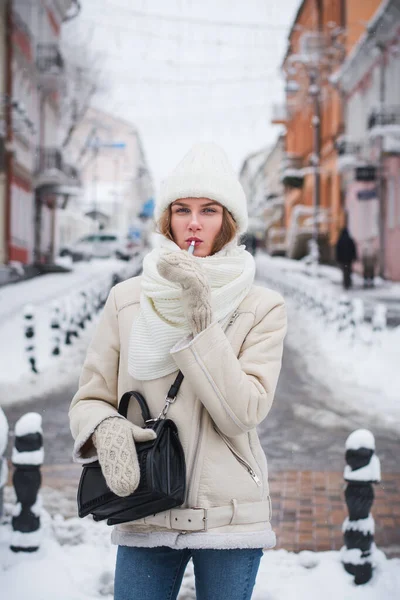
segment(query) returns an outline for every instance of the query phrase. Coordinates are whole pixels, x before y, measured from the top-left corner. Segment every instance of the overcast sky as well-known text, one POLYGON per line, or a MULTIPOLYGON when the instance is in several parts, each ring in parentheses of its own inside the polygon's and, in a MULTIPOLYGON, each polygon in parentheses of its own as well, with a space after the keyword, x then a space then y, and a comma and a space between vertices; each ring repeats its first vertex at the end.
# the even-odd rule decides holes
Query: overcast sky
POLYGON ((72 33, 77 41, 84 42, 100 64, 108 91, 94 100, 99 106, 134 123, 140 131, 148 162, 156 184, 172 169, 194 142, 201 140, 213 140, 225 148, 235 168, 239 169, 245 155, 272 144, 280 128, 270 125, 271 105, 284 99, 279 69, 287 43, 287 35, 301 0, 249 0, 238 2, 225 0, 82 0, 82 13, 69 27, 67 33, 72 33))

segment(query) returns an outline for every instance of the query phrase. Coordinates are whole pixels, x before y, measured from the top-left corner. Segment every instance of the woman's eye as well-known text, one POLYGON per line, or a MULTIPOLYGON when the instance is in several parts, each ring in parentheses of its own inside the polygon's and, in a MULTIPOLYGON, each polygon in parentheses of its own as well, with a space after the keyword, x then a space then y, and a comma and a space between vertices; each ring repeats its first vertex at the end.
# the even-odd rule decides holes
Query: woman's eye
POLYGON ((188 211, 188 209, 184 208, 180 208, 176 210, 176 214, 177 213, 188 211))
POLYGON ((204 210, 212 213, 215 213, 216 212, 215 209, 209 208, 207 208, 204 210))

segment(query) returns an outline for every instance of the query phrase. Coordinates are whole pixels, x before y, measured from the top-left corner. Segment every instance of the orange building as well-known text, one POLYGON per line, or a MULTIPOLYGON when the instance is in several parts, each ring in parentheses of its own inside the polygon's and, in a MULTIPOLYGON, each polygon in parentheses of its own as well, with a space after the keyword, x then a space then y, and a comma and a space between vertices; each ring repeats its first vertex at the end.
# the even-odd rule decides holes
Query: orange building
POLYGON ((285 220, 288 233, 288 255, 298 259, 307 253, 307 243, 312 234, 316 216, 322 260, 329 260, 332 256, 332 250, 345 219, 343 194, 337 164, 336 139, 344 132, 343 103, 339 92, 336 88, 332 76, 364 31, 366 24, 380 4, 380 0, 302 0, 288 37, 288 47, 282 67, 286 77, 286 109, 283 117, 274 118, 271 122, 284 124, 286 128, 285 150, 286 157, 282 170, 282 180, 285 186, 285 220), (318 212, 313 209, 314 205, 319 207, 318 212))

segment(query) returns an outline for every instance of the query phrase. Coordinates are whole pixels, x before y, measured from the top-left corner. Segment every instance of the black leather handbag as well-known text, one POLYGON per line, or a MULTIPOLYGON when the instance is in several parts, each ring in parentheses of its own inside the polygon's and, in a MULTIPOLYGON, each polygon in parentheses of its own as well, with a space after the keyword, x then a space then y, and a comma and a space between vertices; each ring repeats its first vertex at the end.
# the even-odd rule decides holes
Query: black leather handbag
POLYGON ((125 393, 122 397, 118 409, 122 416, 127 417, 129 403, 132 398, 139 403, 145 426, 153 429, 158 434, 155 440, 135 443, 140 470, 140 483, 135 492, 126 497, 117 496, 108 488, 98 461, 84 465, 79 484, 77 497, 79 517, 84 517, 91 513, 95 521, 107 520, 107 525, 114 525, 143 518, 179 506, 184 502, 186 486, 186 471, 184 454, 175 423, 166 417, 170 404, 174 402, 184 375, 179 372, 166 397, 163 409, 156 419, 152 419, 145 399, 139 392, 133 391, 125 393))

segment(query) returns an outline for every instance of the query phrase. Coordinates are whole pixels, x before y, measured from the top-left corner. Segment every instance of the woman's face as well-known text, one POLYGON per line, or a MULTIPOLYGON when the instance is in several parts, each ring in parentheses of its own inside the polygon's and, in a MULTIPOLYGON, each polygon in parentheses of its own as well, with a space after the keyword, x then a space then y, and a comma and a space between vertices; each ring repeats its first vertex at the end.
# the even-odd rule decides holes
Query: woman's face
POLYGON ((223 221, 223 206, 212 200, 205 198, 184 198, 177 200, 171 204, 171 229, 173 238, 176 244, 182 249, 187 250, 192 240, 195 239, 195 255, 201 257, 210 256, 214 242, 221 229, 223 221))

